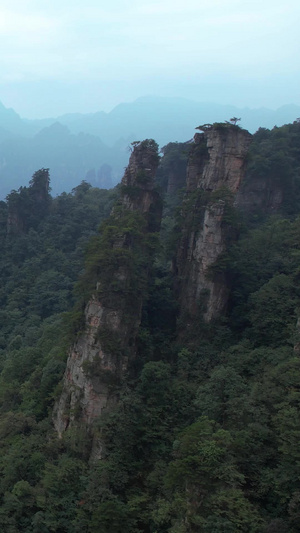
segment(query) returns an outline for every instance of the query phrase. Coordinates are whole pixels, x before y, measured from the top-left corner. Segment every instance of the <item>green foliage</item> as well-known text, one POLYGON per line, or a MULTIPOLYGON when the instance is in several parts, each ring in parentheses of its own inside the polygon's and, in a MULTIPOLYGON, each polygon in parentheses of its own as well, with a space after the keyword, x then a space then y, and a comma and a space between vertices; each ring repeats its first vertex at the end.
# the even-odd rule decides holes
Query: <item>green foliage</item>
POLYGON ((48 214, 52 199, 49 193, 50 188, 49 185, 50 184, 49 169, 41 169, 35 173, 29 183, 30 187, 21 187, 18 191, 13 191, 7 196, 8 210, 10 219, 9 226, 9 231, 13 233, 27 232, 30 228, 36 228, 44 217, 48 214))
POLYGON ((234 280, 232 296, 232 312, 231 321, 233 327, 249 327, 249 334, 253 340, 257 339, 258 344, 276 345, 288 341, 293 342, 293 335, 299 303, 298 277, 299 273, 298 264, 298 252, 299 218, 293 222, 275 217, 270 219, 260 228, 250 230, 231 251, 229 255, 228 274, 234 280))
MULTIPOLYGON (((299 173, 300 163, 299 141, 300 139, 300 124, 298 120, 293 123, 283 126, 279 128, 275 126, 271 131, 261 127, 253 137, 253 141, 250 147, 248 158, 247 179, 258 178, 264 180, 267 185, 269 193, 278 185, 283 193, 283 201, 280 209, 282 214, 286 216, 293 216, 299 213, 300 201, 300 177, 299 173)), ((264 213, 257 213, 261 217, 264 213)))
MULTIPOLYGON (((114 208, 113 215, 97 229, 99 223, 109 212, 117 191, 109 193, 94 189, 84 182, 69 195, 64 194, 50 201, 44 216, 26 219, 22 231, 6 238, 7 203, 0 204, 1 274, 0 299, 0 530, 11 532, 40 533, 52 531, 99 533, 186 533, 207 532, 296 533, 299 529, 299 455, 300 399, 299 332, 296 327, 299 310, 299 253, 300 227, 298 193, 299 139, 298 124, 260 131, 254 136, 248 172, 286 184, 283 214, 241 224, 228 191, 191 193, 180 210, 182 214, 174 221, 178 198, 167 203, 161 251, 156 233, 147 234, 148 222, 141 214, 126 211, 119 204, 114 208), (95 426, 96 437, 100 435, 103 446, 101 461, 91 454, 92 436, 79 425, 72 427, 59 441, 51 425, 51 411, 63 372, 70 339, 82 330, 84 305, 92 292, 109 304, 118 302, 128 324, 134 315, 137 300, 143 300, 142 320, 134 350, 136 356, 130 363, 125 379, 119 381, 118 374, 102 368, 100 359, 85 365, 84 372, 106 383, 107 389, 118 395, 118 402, 105 410, 95 426), (184 215, 194 232, 203 217, 205 208, 221 201, 225 209, 224 234, 228 234, 228 251, 214 267, 212 275, 224 274, 231 283, 232 289, 228 316, 208 325, 198 316, 178 335, 178 305, 174 292, 174 277, 170 267, 172 231, 178 234, 184 215), (79 275, 80 279, 74 296, 72 288, 79 275), (232 243, 239 230, 241 234, 238 242, 232 243), (83 272, 85 250, 87 267, 83 272), (148 268, 157 255, 154 267, 148 268)), ((103 329, 99 334, 103 350, 112 353, 117 368, 126 347, 125 335, 112 335, 111 331, 103 329)), ((12 193, 9 202, 25 213, 33 199, 31 188, 37 187, 46 174, 37 174, 27 190, 12 193)), ((161 171, 166 173, 185 163, 185 147, 169 146, 161 171)), ((163 185, 166 174, 162 174, 160 180, 163 185)))
POLYGON ((84 249, 90 236, 96 233, 101 218, 107 215, 116 192, 101 191, 84 184, 75 189, 72 194, 64 194, 54 199, 49 196, 49 171, 44 169, 34 174, 29 187, 11 193, 8 198, 8 205, 2 202, 0 224, 1 253, 0 264, 1 279, 0 292, 1 309, 0 340, 0 418, 1 450, 0 471, 1 475, 0 490, 1 507, 0 516, 0 529, 4 531, 40 532, 57 531, 74 531, 72 523, 77 505, 77 497, 83 486, 79 477, 87 465, 70 457, 76 448, 69 442, 69 459, 63 462, 63 446, 53 434, 49 418, 54 400, 56 388, 63 375, 69 342, 68 329, 65 323, 65 311, 69 311, 74 302, 73 287, 83 266, 84 249), (7 236, 6 232, 7 214, 13 210, 21 222, 16 229, 7 236))
POLYGON ((166 486, 169 490, 178 492, 175 501, 181 499, 182 503, 181 508, 173 510, 175 516, 172 521, 175 526, 169 531, 176 531, 179 524, 184 519, 186 531, 195 531, 200 527, 205 531, 261 531, 262 521, 254 507, 246 499, 240 487, 245 481, 243 475, 239 472, 234 460, 233 443, 230 433, 219 428, 217 424, 204 417, 184 431, 174 443, 174 451, 175 459, 170 463, 166 478, 166 486))
POLYGON ((171 198, 176 198, 177 191, 186 186, 186 170, 189 154, 191 150, 191 145, 187 143, 169 143, 160 150, 163 154, 157 174, 157 181, 164 191, 168 191, 171 198))
MULTIPOLYGON (((86 254, 85 271, 76 288, 76 292, 79 296, 77 303, 76 313, 74 317, 77 322, 80 309, 83 313, 84 306, 94 292, 109 307, 117 305, 121 308, 125 317, 130 317, 135 309, 137 302, 147 293, 148 272, 149 266, 152 262, 158 245, 158 235, 147 231, 147 220, 142 213, 126 209, 123 205, 116 205, 111 215, 99 228, 99 233, 90 240, 86 254)), ((108 342, 107 336, 102 332, 105 337, 104 342, 108 342)))

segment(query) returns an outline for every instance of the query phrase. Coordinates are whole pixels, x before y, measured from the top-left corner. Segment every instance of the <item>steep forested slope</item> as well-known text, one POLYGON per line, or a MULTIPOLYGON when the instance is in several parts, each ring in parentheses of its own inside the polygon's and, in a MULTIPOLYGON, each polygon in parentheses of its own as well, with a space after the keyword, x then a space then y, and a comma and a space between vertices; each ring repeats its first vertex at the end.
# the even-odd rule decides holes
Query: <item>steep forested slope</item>
MULTIPOLYGON (((38 212, 41 198, 36 192, 38 172, 29 187, 16 193, 1 203, 1 302, 0 455, 1 530, 9 532, 62 532, 117 533, 252 532, 279 533, 299 531, 300 478, 299 447, 299 422, 300 380, 298 316, 300 304, 299 274, 300 212, 299 192, 300 184, 300 123, 270 130, 259 130, 254 136, 248 156, 248 168, 242 189, 239 212, 232 207, 228 223, 233 224, 240 240, 233 240, 212 269, 212 276, 221 273, 231 288, 227 312, 212 321, 204 321, 202 308, 187 322, 178 309, 178 278, 170 266, 175 257, 183 222, 180 203, 183 168, 176 177, 174 166, 178 168, 190 150, 190 145, 174 145, 166 150, 158 175, 165 190, 171 173, 172 184, 163 222, 161 246, 156 248, 156 261, 149 274, 136 346, 136 354, 120 382, 111 384, 119 400, 95 422, 94 432, 101 436, 104 451, 100 460, 90 455, 92 444, 90 434, 79 424, 68 430, 58 439, 51 422, 53 403, 60 395, 68 347, 80 333, 73 325, 81 324, 82 307, 64 315, 81 295, 72 292, 73 285, 83 271, 83 250, 91 235, 95 235, 93 242, 103 243, 104 236, 95 230, 103 217, 108 216, 114 195, 82 184, 69 195, 64 194, 54 199, 44 195, 44 208, 38 212), (7 235, 7 217, 10 212, 10 230, 7 235), (21 217, 11 216, 16 208, 21 217)), ((95 258, 95 247, 92 243, 86 253, 87 274, 95 258)), ((86 274, 76 290, 80 291, 88 281, 86 274)))

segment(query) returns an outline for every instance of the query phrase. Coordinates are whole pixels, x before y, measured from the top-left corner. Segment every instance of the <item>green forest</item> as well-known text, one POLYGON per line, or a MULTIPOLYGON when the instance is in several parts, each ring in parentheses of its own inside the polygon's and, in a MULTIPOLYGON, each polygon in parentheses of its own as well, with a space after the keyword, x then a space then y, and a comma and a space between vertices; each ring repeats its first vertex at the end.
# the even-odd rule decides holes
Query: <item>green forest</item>
MULTIPOLYGON (((185 192, 182 180, 190 150, 190 143, 172 143, 164 148, 157 175, 156 189, 164 204, 160 235, 154 230, 146 242, 138 217, 123 216, 118 202, 124 188, 120 185, 109 191, 96 188, 84 181, 69 193, 51 197, 51 169, 36 170, 27 187, 12 191, 0 205, 0 448, 0 531, 7 533, 239 533, 300 533, 300 121, 270 130, 261 128, 254 134, 247 158, 245 186, 253 179, 266 183, 266 199, 275 190, 283 190, 279 208, 271 209, 267 200, 248 211, 233 209, 228 213, 227 223, 239 238, 229 240, 226 252, 215 267, 227 280, 230 293, 227 311, 219 318, 208 323, 204 321, 201 307, 188 328, 180 313, 176 289, 176 274, 172 268, 182 224, 185 192), (91 435, 77 423, 59 438, 52 422, 53 407, 60 394, 69 350, 82 328, 83 310, 99 278, 106 286, 116 282, 109 277, 109 268, 116 258, 108 245, 125 223, 136 244, 133 255, 122 253, 132 270, 132 307, 137 293, 143 296, 142 318, 137 337, 136 352, 123 379, 111 383, 119 400, 94 423, 104 445, 105 453, 99 461, 91 458, 91 435), (177 172, 181 175, 180 188, 167 191, 168 176, 177 172), (152 263, 147 272, 147 280, 142 276, 150 256, 152 263)), ((125 192, 131 200, 138 192, 129 186, 125 192)), ((147 176, 141 174, 140 181, 147 182, 147 176)))

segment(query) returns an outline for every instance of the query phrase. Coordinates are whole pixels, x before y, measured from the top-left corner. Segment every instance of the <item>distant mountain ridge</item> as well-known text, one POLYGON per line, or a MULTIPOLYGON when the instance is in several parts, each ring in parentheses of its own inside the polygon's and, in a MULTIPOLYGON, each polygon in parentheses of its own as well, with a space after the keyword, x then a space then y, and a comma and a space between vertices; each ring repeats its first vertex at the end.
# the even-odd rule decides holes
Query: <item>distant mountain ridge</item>
MULTIPOLYGON (((74 134, 84 132, 99 136, 105 144, 113 144, 121 137, 127 137, 133 134, 144 138, 153 137, 160 145, 173 141, 184 142, 199 123, 214 122, 227 120, 232 116, 241 117, 241 125, 253 134, 260 126, 270 129, 275 126, 279 126, 294 121, 300 114, 300 107, 293 104, 282 106, 276 110, 265 108, 252 109, 248 108, 240 108, 230 105, 196 102, 183 98, 147 97, 142 97, 131 103, 122 103, 118 105, 109 113, 101 112, 86 114, 77 113, 64 115, 51 119, 42 119, 49 121, 58 121, 69 127, 70 131, 74 134)), ((39 121, 30 121, 31 125, 38 126, 39 121)))
POLYGON ((245 108, 241 109, 231 105, 195 102, 184 98, 142 97, 131 103, 121 103, 108 113, 101 111, 89 114, 71 113, 57 117, 34 120, 21 118, 16 111, 7 108, 0 102, 0 197, 4 197, 13 188, 18 188, 26 183, 33 173, 39 168, 50 168, 52 188, 54 194, 69 191, 84 179, 94 177, 93 185, 104 187, 114 185, 120 180, 128 158, 128 146, 132 141, 153 138, 162 146, 172 141, 184 142, 192 138, 196 127, 204 123, 222 122, 234 116, 241 117, 241 126, 254 133, 259 127, 270 128, 294 121, 300 114, 300 106, 286 104, 275 111, 266 108, 254 109, 245 108), (109 181, 103 181, 102 166, 111 167, 109 181))

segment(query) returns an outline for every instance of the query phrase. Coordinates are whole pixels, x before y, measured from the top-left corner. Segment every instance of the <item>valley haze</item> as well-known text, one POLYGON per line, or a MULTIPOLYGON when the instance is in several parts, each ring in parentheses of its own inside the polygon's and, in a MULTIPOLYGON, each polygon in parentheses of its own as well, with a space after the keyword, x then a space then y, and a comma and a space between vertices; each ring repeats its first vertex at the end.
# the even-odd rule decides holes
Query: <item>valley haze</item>
POLYGON ((2 199, 12 190, 26 185, 35 171, 40 168, 50 168, 52 191, 53 196, 64 191, 69 192, 83 180, 101 188, 109 188, 119 183, 128 160, 131 142, 152 137, 162 147, 170 142, 187 142, 193 138, 196 127, 200 124, 226 121, 235 116, 241 118, 240 125, 253 133, 260 127, 270 128, 294 121, 300 116, 300 106, 292 105, 281 106, 276 110, 265 108, 252 109, 204 102, 198 102, 184 98, 174 98, 146 96, 129 103, 121 103, 108 113, 101 111, 94 113, 70 113, 56 117, 40 119, 21 118, 17 112, 0 104, 0 195, 2 199))

